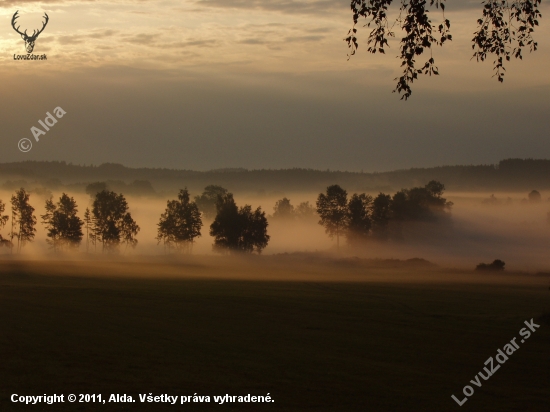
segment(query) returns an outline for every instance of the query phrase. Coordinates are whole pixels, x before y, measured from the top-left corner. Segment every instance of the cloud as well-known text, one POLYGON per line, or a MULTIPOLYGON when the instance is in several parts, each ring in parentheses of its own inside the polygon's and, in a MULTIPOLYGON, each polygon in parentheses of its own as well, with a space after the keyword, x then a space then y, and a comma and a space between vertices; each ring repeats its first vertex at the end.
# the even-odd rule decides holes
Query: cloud
POLYGON ((56 40, 55 37, 51 36, 43 36, 45 37, 40 37, 39 42, 40 40, 40 44, 49 43, 51 43, 55 41, 56 40))
POLYGON ((321 27, 317 28, 305 29, 306 32, 311 33, 328 33, 332 31, 330 28, 324 27, 321 27))
POLYGON ((264 45, 270 43, 268 41, 252 38, 248 38, 250 39, 245 39, 241 41, 239 41, 240 44, 257 45, 264 45))
POLYGON ((78 44, 82 43, 86 40, 87 36, 83 35, 69 35, 65 36, 59 36, 58 41, 60 44, 65 45, 78 44))
MULTIPOLYGON (((306 14, 310 15, 327 14, 336 10, 344 10, 349 11, 351 17, 350 2, 346 0, 199 0, 195 3, 200 6, 205 6, 215 8, 258 10, 271 11, 289 14, 306 14)), ((482 5, 479 0, 454 0, 445 3, 447 11, 453 11, 477 9, 482 10, 482 5)), ((396 11, 401 3, 397 0, 394 0, 392 6, 396 11)), ((435 12, 435 5, 431 7, 435 12)))
POLYGON ((299 43, 306 42, 310 42, 319 41, 325 38, 323 37, 325 36, 313 35, 309 35, 305 36, 290 36, 285 38, 285 42, 290 42, 288 43, 295 42, 301 42, 299 43))
MULTIPOLYGON (((53 4, 67 3, 70 1, 58 0, 43 0, 39 1, 33 0, 5 0, 0 3, 0 8, 4 8, 19 7, 24 5, 28 5, 37 3, 42 4, 48 4, 46 5, 53 4)), ((90 2, 94 2, 96 0, 77 0, 76 2, 79 3, 86 2, 86 3, 90 2)), ((70 2, 75 3, 75 1, 70 2)))
POLYGON ((271 11, 279 12, 289 14, 324 14, 338 8, 343 9, 349 9, 349 2, 342 0, 313 0, 309 1, 293 0, 198 0, 196 4, 204 6, 219 8, 244 9, 249 9, 271 11))
POLYGON ((168 45, 170 47, 184 48, 192 46, 210 46, 216 45, 217 41, 215 40, 186 40, 188 41, 175 42, 168 45))
POLYGON ((161 35, 159 34, 148 34, 143 33, 130 37, 128 37, 124 39, 125 41, 133 44, 144 45, 154 45, 156 44, 155 40, 161 35))
POLYGON ((97 31, 89 35, 88 36, 88 37, 97 39, 102 38, 109 37, 119 32, 116 30, 106 29, 108 30, 103 30, 97 31))
MULTIPOLYGON (((99 39, 109 37, 119 32, 118 31, 109 29, 99 29, 101 30, 96 30, 88 34, 77 34, 60 36, 57 38, 57 42, 62 45, 82 44, 90 39, 99 39)), ((51 41, 51 37, 48 37, 46 41, 51 41)))
POLYGON ((277 40, 267 40, 259 38, 250 37, 244 39, 237 42, 238 44, 253 45, 265 45, 272 49, 280 49, 286 43, 301 43, 322 41, 324 38, 324 36, 316 35, 296 35, 292 36, 288 36, 276 39, 277 40))

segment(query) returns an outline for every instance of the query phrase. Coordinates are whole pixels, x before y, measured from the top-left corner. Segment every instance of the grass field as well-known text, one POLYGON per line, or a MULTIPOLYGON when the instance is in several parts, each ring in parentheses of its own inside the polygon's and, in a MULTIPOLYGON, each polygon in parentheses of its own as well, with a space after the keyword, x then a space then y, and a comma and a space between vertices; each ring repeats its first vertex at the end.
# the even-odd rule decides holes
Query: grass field
POLYGON ((550 411, 550 277, 525 273, 483 274, 431 267, 420 262, 382 262, 289 255, 240 259, 225 257, 197 256, 190 258, 146 258, 115 261, 29 261, 3 260, 0 270, 0 411, 165 411, 174 410, 327 411, 550 411), (75 403, 26 405, 10 402, 11 394, 23 395, 61 394, 132 394, 136 403, 75 403), (470 383, 488 358, 510 341, 531 318, 542 326, 479 388, 470 383), (198 403, 170 405, 139 402, 138 393, 158 395, 271 395, 275 403, 198 403), (471 385, 476 393, 460 408, 450 395, 463 399, 462 388, 471 385))

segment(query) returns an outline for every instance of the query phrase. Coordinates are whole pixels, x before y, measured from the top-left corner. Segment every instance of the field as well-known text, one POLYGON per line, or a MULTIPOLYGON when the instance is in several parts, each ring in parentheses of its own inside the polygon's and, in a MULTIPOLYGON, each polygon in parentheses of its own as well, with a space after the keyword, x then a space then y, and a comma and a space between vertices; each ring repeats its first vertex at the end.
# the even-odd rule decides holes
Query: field
POLYGON ((432 266, 420 261, 381 261, 335 258, 310 253, 240 258, 212 256, 127 258, 93 261, 16 260, 4 259, 0 268, 0 390, 0 411, 155 411, 184 410, 201 411, 230 410, 271 411, 548 411, 550 406, 550 279, 548 274, 521 273, 483 274, 432 266), (158 395, 268 395, 274 399, 274 403, 188 403, 184 404, 140 403, 138 393, 158 395), (136 403, 74 403, 26 405, 10 402, 10 395, 56 394, 100 394, 107 400, 111 394, 132 395, 136 403), (488 358, 513 339, 531 318, 540 326, 480 388, 470 383, 488 358), (461 408, 450 396, 463 400, 462 388, 470 384, 476 391, 461 408))

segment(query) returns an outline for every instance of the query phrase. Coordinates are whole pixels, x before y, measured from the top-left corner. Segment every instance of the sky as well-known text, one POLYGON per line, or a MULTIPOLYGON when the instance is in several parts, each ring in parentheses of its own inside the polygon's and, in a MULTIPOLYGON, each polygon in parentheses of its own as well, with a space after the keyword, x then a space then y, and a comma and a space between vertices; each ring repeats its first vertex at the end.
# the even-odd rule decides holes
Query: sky
MULTIPOLYGON (((432 50, 440 76, 420 76, 408 101, 402 101, 393 90, 400 71, 398 56, 400 29, 385 55, 366 53, 367 28, 359 27, 359 52, 348 61, 345 37, 353 22, 348 0, 233 0, 13 1, 0 1, 0 116, 1 162, 32 160, 58 160, 81 164, 121 163, 131 167, 160 167, 201 170, 233 167, 278 169, 293 167, 367 172, 458 164, 491 164, 505 158, 550 158, 549 126, 550 100, 550 8, 545 0, 540 8, 543 16, 535 34, 540 49, 508 64, 503 85, 492 77, 492 59, 481 64, 472 59, 471 40, 483 7, 479 1, 447 0, 446 16, 451 22, 453 41, 432 50), (46 54, 48 60, 34 61, 14 60, 14 55, 26 55, 23 39, 11 28, 12 15, 18 10, 21 30, 40 29, 44 11, 49 15, 49 23, 37 39, 34 54, 46 54), (31 131, 59 106, 67 113, 36 141, 31 131), (17 142, 27 138, 33 145, 29 152, 20 152, 17 142)), ((434 10, 431 14, 434 24, 440 24, 441 14, 434 10)))

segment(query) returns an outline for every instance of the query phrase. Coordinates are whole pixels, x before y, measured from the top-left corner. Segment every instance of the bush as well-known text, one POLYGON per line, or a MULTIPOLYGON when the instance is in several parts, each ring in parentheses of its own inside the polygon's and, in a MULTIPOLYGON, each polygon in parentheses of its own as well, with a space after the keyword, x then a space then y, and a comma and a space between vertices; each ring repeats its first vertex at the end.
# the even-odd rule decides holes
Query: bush
POLYGON ((540 203, 542 199, 540 192, 537 191, 537 190, 533 190, 528 194, 529 202, 534 203, 540 203))
POLYGON ((501 260, 497 259, 498 260, 494 260, 491 264, 481 263, 476 266, 476 270, 489 271, 502 271, 504 270, 505 262, 501 260))

